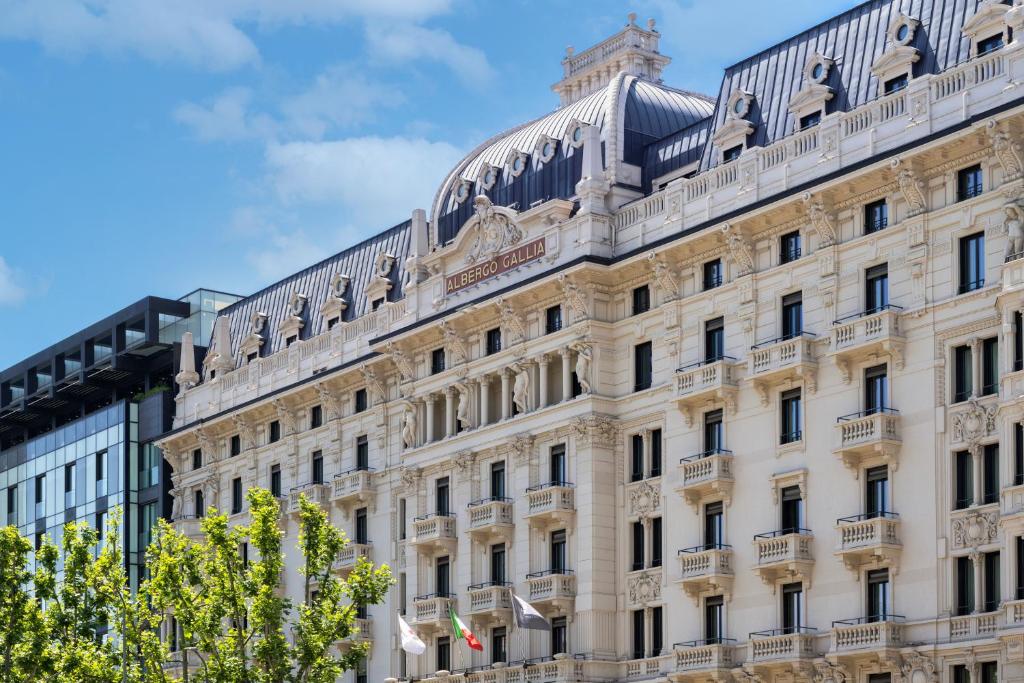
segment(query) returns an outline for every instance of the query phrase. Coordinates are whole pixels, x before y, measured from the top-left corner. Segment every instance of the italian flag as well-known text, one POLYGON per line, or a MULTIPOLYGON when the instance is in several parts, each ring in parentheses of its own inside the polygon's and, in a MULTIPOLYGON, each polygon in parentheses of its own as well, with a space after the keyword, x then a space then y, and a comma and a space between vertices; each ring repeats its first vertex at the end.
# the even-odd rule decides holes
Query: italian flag
POLYGON ((479 651, 483 651, 483 646, 477 638, 462 621, 455 612, 453 608, 449 604, 449 615, 456 639, 465 639, 470 648, 479 651))

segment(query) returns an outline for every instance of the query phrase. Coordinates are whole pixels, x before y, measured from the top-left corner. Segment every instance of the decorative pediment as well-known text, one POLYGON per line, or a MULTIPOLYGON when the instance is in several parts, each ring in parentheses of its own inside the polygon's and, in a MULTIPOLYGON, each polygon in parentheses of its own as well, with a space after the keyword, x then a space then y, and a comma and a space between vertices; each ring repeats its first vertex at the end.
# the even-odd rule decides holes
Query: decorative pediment
POLYGON ((899 45, 888 48, 872 65, 871 70, 878 80, 883 83, 891 78, 905 74, 909 76, 912 72, 912 67, 920 58, 919 50, 908 45, 899 45))
POLYGON ((977 56, 977 42, 998 33, 1003 35, 1004 42, 1006 42, 1006 14, 1011 9, 1010 5, 1005 4, 999 0, 984 0, 975 13, 964 24, 961 30, 962 34, 971 40, 971 56, 977 56))
POLYGON ((518 177, 526 170, 529 159, 529 153, 514 149, 509 151, 508 155, 505 162, 505 170, 513 177, 518 177))
POLYGON ((242 360, 247 363, 250 356, 258 353, 265 340, 263 333, 266 323, 268 317, 266 313, 261 311, 254 311, 250 317, 250 332, 242 342, 240 348, 242 355, 242 360))
POLYGON ((302 317, 308 297, 304 294, 296 291, 291 294, 288 304, 288 314, 280 323, 278 329, 279 333, 286 339, 294 336, 298 336, 299 332, 304 326, 304 321, 302 317))
POLYGON ((345 298, 350 285, 350 279, 348 275, 341 273, 336 273, 332 278, 327 296, 321 309, 321 316, 325 319, 341 318, 344 312, 348 308, 348 303, 345 298))
POLYGON ((818 110, 824 110, 826 102, 832 99, 834 95, 830 87, 820 83, 811 83, 806 85, 799 91, 790 98, 788 109, 795 115, 798 116, 818 110))
POLYGON ((390 276, 397 258, 390 253, 382 252, 377 255, 374 266, 374 274, 366 287, 365 294, 367 301, 371 306, 374 302, 382 299, 387 301, 387 295, 393 286, 390 276))
POLYGON ((485 260, 510 249, 521 243, 525 234, 517 222, 518 212, 510 208, 494 205, 486 195, 478 195, 474 200, 474 215, 466 222, 457 239, 455 249, 461 251, 466 250, 465 261, 470 264, 485 260))

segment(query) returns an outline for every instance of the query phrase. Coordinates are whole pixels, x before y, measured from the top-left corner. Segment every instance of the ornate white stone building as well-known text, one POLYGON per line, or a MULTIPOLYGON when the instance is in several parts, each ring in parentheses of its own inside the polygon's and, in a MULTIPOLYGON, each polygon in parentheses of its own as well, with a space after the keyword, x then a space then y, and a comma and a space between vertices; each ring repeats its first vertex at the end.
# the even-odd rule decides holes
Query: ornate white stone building
MULTIPOLYGON (((491 683, 635 681, 817 681, 838 683, 1024 681, 1024 345, 1020 312, 1024 309, 1024 165, 1024 7, 986 0, 873 0, 727 69, 716 100, 667 87, 655 24, 629 24, 606 42, 564 58, 557 111, 486 141, 450 172, 427 212, 240 301, 220 317, 201 375, 183 376, 174 429, 161 444, 174 470, 176 523, 195 534, 197 512, 212 504, 245 521, 244 489, 270 487, 284 500, 282 523, 292 534, 300 492, 321 503, 354 541, 337 566, 342 573, 360 553, 392 566, 398 580, 386 604, 369 608, 360 635, 373 641, 367 668, 352 681, 404 678, 491 683), (508 586, 548 616, 552 632, 513 630, 508 586), (483 642, 484 653, 458 653, 446 615, 449 600, 483 642), (396 610, 400 610, 429 645, 424 656, 407 656, 398 648, 396 610)), ((287 590, 302 590, 297 572, 287 590)))

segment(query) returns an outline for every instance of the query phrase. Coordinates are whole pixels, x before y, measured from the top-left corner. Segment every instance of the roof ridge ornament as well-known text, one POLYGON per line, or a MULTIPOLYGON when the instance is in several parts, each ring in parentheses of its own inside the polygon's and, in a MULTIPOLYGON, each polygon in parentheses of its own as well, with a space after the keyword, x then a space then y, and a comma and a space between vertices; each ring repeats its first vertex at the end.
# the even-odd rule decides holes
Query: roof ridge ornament
POLYGON ((516 223, 517 212, 506 207, 495 206, 487 196, 480 194, 473 201, 475 214, 466 223, 463 229, 473 234, 473 242, 465 258, 466 262, 471 264, 491 257, 514 246, 523 240, 524 232, 516 223))

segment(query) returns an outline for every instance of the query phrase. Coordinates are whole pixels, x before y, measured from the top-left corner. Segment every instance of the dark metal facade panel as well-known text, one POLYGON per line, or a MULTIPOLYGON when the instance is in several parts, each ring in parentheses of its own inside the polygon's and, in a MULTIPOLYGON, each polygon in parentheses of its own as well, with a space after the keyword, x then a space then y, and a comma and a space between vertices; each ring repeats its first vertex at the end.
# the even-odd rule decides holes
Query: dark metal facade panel
POLYGON ((642 162, 643 189, 646 194, 652 190, 652 184, 655 179, 699 160, 703 152, 712 124, 712 118, 707 118, 702 121, 674 133, 646 146, 642 162))
POLYGON ((288 315, 289 301, 294 291, 306 295, 307 301, 302 317, 304 322, 299 338, 307 339, 328 329, 321 312, 330 290, 331 281, 337 273, 347 275, 350 279, 345 298, 348 304, 343 318, 350 321, 370 311, 365 293, 372 276, 378 256, 383 252, 395 256, 395 263, 389 276, 392 286, 388 294, 388 301, 401 299, 405 262, 409 252, 411 233, 411 221, 407 221, 286 278, 224 309, 221 314, 230 317, 230 332, 233 355, 238 362, 240 344, 251 333, 251 317, 258 312, 266 314, 267 318, 262 334, 265 340, 260 351, 261 356, 269 355, 285 347, 285 342, 278 330, 281 323, 288 315))
MULTIPOLYGON (((788 109, 789 99, 803 87, 803 70, 810 56, 817 52, 835 61, 826 84, 832 88, 834 96, 827 106, 827 112, 850 110, 877 98, 880 88, 877 78, 871 73, 871 66, 886 49, 887 31, 901 10, 907 15, 920 21, 912 45, 919 50, 920 59, 914 68, 913 76, 940 72, 967 60, 970 52, 969 41, 960 33, 965 21, 974 14, 981 0, 870 0, 798 35, 726 69, 718 97, 712 133, 726 119, 725 105, 734 90, 739 88, 754 94, 754 103, 748 119, 756 126, 747 146, 766 146, 793 132, 797 123, 788 109)), ((713 166, 719 155, 711 144, 703 150, 702 168, 713 166)))

